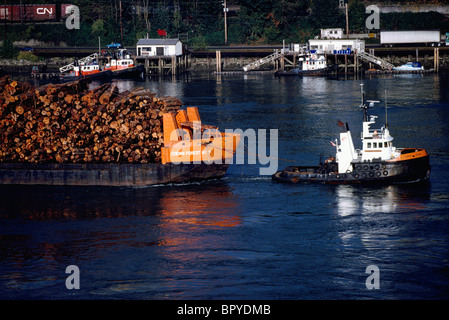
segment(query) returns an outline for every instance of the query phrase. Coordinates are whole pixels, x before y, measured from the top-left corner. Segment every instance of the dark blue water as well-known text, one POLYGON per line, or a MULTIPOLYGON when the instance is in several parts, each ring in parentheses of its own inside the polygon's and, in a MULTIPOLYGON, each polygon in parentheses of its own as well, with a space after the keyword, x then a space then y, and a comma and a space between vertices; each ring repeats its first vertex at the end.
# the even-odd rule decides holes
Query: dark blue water
POLYGON ((161 300, 196 299, 449 299, 449 293, 449 116, 449 79, 437 76, 397 76, 359 80, 340 80, 320 78, 275 78, 271 75, 196 76, 139 83, 124 81, 119 82, 122 89, 141 86, 152 89, 162 96, 177 96, 188 105, 198 106, 203 123, 217 125, 222 129, 278 129, 279 141, 278 148, 279 168, 295 163, 316 164, 320 155, 326 156, 334 151, 329 141, 338 137, 337 119, 348 122, 358 148, 361 129, 360 85, 363 81, 367 98, 383 101, 372 112, 379 115, 378 126, 385 122, 384 95, 388 89, 388 122, 396 147, 424 147, 431 156, 432 171, 430 184, 375 187, 279 184, 259 174, 260 163, 231 166, 223 180, 179 185, 137 188, 30 187, 0 186, 0 299, 148 299, 161 300), (80 271, 80 289, 67 290, 65 283, 68 276, 65 272, 68 265, 77 265, 80 271), (380 288, 368 290, 365 283, 368 275, 365 271, 370 264, 378 267, 380 288))

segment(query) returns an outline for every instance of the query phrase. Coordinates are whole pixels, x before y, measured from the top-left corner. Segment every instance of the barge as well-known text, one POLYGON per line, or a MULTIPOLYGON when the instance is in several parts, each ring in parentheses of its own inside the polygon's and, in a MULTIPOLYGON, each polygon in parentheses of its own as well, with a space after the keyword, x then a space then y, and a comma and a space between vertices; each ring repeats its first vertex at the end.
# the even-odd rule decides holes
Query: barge
POLYGON ((346 184, 365 183, 412 183, 428 180, 431 169, 428 153, 422 148, 397 148, 392 145, 393 137, 390 135, 387 122, 381 129, 371 129, 371 125, 375 124, 376 116, 368 116, 368 108, 373 107, 378 101, 364 101, 363 84, 361 84, 362 100, 360 107, 363 111, 362 150, 355 150, 348 124, 337 121, 341 129, 340 136, 340 144, 337 140, 331 143, 336 147, 336 157, 331 157, 315 166, 289 166, 271 176, 273 180, 281 182, 298 183, 302 182, 313 183, 346 184))
POLYGON ((63 85, 56 85, 35 89, 28 84, 19 84, 5 76, 2 80, 4 90, 3 95, 19 91, 19 96, 26 98, 16 106, 14 97, 7 101, 8 107, 0 117, 0 133, 3 143, 0 153, 0 184, 8 185, 109 186, 144 186, 195 181, 220 178, 225 175, 240 141, 240 134, 222 133, 214 126, 202 124, 197 106, 179 110, 180 101, 167 98, 157 98, 141 89, 120 95, 112 100, 111 96, 116 92, 114 86, 102 86, 103 94, 95 96, 97 88, 86 93, 76 95, 76 101, 72 101, 74 95, 63 92, 82 91, 83 82, 78 81, 63 85), (35 103, 48 106, 41 109, 32 107, 35 103), (130 153, 125 157, 127 147, 130 153), (96 157, 92 156, 92 152, 97 152, 96 157), (51 96, 53 102, 47 101, 51 96))

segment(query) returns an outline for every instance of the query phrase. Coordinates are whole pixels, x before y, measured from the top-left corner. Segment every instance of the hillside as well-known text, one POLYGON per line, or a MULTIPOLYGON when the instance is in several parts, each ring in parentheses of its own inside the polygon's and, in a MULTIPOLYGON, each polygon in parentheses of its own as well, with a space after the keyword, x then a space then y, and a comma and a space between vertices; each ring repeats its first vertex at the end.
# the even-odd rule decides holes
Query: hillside
MULTIPOLYGON (((99 39, 102 45, 113 42, 120 42, 127 46, 134 46, 139 38, 148 37, 160 37, 157 30, 165 30, 170 38, 180 37, 183 41, 196 48, 212 45, 225 45, 224 28, 224 17, 222 0, 201 1, 197 0, 160 0, 156 1, 142 0, 99 0, 94 2, 87 0, 74 0, 70 1, 79 7, 81 12, 80 29, 68 30, 63 22, 56 24, 12 24, 7 22, 0 25, 0 37, 9 44, 14 41, 27 41, 34 40, 57 45, 63 44, 71 46, 98 46, 99 39)), ((286 42, 304 42, 318 34, 320 28, 335 27, 346 27, 345 11, 340 9, 338 1, 318 0, 227 0, 227 6, 232 8, 227 17, 228 44, 268 44, 286 42)), ((449 32, 449 23, 447 17, 437 12, 417 13, 404 12, 381 14, 381 29, 387 30, 410 29, 439 29, 449 32)), ((396 0, 381 1, 349 0, 349 24, 351 33, 366 32, 365 21, 368 16, 365 12, 366 6, 371 4, 384 5, 420 5, 424 4, 449 5, 449 0, 418 1, 396 0)), ((23 4, 43 3, 43 0, 22 0, 23 4)), ((49 1, 58 5, 68 2, 64 0, 49 1)), ((9 48, 2 48, 0 56, 4 51, 9 48)), ((6 3, 17 2, 11 0, 6 3)))

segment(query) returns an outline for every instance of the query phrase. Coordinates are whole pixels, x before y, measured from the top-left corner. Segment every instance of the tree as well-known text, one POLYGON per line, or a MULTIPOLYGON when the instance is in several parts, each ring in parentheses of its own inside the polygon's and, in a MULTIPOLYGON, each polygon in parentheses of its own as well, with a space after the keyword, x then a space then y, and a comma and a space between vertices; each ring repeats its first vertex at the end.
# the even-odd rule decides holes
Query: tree
POLYGON ((102 19, 98 19, 92 24, 91 29, 92 30, 91 32, 93 36, 98 37, 102 37, 104 36, 106 31, 105 32, 104 22, 102 19))
POLYGON ((345 14, 339 9, 337 1, 319 0, 312 0, 312 12, 310 17, 312 25, 318 30, 324 28, 332 28, 345 27, 345 14))
POLYGON ((17 55, 17 51, 14 47, 13 44, 13 40, 12 42, 11 37, 8 36, 4 41, 3 39, 3 44, 0 51, 0 55, 2 58, 9 59, 13 58, 17 55))
POLYGON ((355 1, 351 3, 348 9, 349 30, 353 32, 360 32, 364 31, 365 27, 365 21, 367 17, 365 5, 359 0, 355 0, 355 1))

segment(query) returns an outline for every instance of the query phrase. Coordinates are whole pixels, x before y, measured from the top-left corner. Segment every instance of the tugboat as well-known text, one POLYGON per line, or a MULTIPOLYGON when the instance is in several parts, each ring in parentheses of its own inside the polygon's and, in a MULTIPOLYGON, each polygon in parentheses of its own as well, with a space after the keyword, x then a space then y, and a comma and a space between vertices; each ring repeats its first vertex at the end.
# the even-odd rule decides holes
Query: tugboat
POLYGON ((274 73, 276 77, 287 76, 317 76, 326 75, 330 73, 334 68, 327 65, 326 57, 323 53, 312 50, 303 55, 298 58, 298 67, 292 69, 287 71, 283 70, 278 70, 274 73))
POLYGON ((340 121, 337 122, 341 129, 340 136, 340 145, 337 140, 333 144, 336 148, 336 156, 320 162, 318 166, 290 166, 276 173, 271 178, 276 181, 294 183, 305 182, 329 183, 338 184, 363 183, 412 183, 427 180, 431 169, 427 152, 421 148, 395 148, 392 142, 393 138, 390 134, 387 123, 380 129, 371 129, 371 125, 375 124, 376 116, 372 115, 368 116, 368 108, 373 108, 378 101, 364 101, 363 84, 361 84, 362 100, 360 107, 363 111, 362 150, 355 149, 348 124, 340 121))
MULTIPOLYGON (((65 81, 71 81, 82 78, 87 78, 94 79, 105 78, 107 79, 121 77, 138 77, 142 78, 144 75, 144 65, 135 65, 134 61, 128 53, 126 49, 117 49, 117 52, 113 52, 112 57, 108 58, 108 63, 102 68, 99 61, 100 57, 96 52, 90 55, 60 68, 60 80, 65 81)), ((108 48, 115 48, 121 46, 120 44, 107 45, 108 48)))

